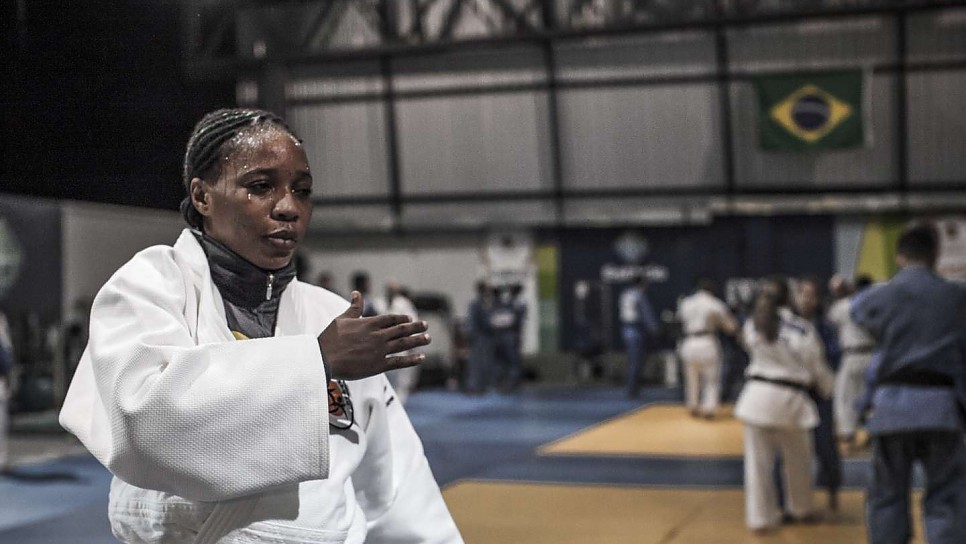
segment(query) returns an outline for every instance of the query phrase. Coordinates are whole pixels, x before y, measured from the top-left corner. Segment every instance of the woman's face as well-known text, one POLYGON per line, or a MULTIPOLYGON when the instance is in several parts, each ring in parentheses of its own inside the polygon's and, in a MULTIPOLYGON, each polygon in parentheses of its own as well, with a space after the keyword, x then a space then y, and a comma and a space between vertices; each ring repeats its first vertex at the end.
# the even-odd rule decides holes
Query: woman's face
POLYGON ((301 144, 282 128, 265 124, 236 135, 234 149, 221 159, 221 174, 213 184, 196 178, 192 182, 192 199, 204 218, 204 227, 207 235, 224 244, 254 265, 263 269, 274 270, 284 267, 289 263, 306 232, 312 211, 311 195, 313 182, 305 153, 301 144))
POLYGON ((818 288, 813 282, 807 281, 801 284, 799 292, 798 302, 800 312, 806 317, 812 318, 818 311, 820 302, 818 288))

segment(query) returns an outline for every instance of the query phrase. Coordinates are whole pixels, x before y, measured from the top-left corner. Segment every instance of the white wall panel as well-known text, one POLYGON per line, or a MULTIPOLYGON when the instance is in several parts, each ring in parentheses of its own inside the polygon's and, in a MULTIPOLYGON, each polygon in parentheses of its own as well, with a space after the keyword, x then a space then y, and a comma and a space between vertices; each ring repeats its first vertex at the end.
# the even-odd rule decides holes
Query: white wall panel
POLYGON ((908 123, 910 184, 914 187, 917 182, 959 182, 966 186, 966 69, 957 71, 925 72, 909 73, 908 78, 908 123))
POLYGON ((383 81, 380 64, 375 61, 343 62, 319 66, 299 67, 293 68, 285 88, 286 99, 294 101, 349 95, 368 94, 378 93, 384 90, 383 81))
POLYGON ((499 226, 531 226, 553 224, 555 217, 555 210, 552 201, 499 201, 455 203, 409 204, 404 206, 402 222, 405 227, 440 227, 455 226, 467 228, 479 228, 499 226))
POLYGON ((66 314, 74 300, 83 297, 93 297, 114 272, 138 252, 153 245, 172 245, 186 225, 178 212, 72 202, 62 203, 63 277, 63 309, 66 314))
POLYGON ((357 102, 327 105, 305 105, 289 106, 287 115, 289 124, 304 141, 315 183, 316 197, 376 196, 387 196, 389 192, 384 107, 381 102, 357 102))
POLYGON ((716 61, 713 35, 706 32, 683 32, 670 34, 609 38, 596 38, 570 42, 563 42, 556 45, 557 76, 562 81, 573 81, 658 76, 676 76, 713 73, 716 68, 716 61))
POLYGON ((873 63, 890 62, 894 60, 894 25, 888 18, 864 17, 844 20, 817 20, 799 23, 740 28, 728 31, 729 55, 732 69, 740 71, 785 71, 797 69, 840 67, 860 67, 873 63))
POLYGON ((387 204, 350 204, 335 206, 315 206, 313 213, 312 220, 310 224, 310 232, 314 235, 334 231, 359 231, 364 232, 371 231, 382 232, 389 231, 394 225, 391 207, 387 204))
POLYGON ((424 194, 499 191, 530 191, 551 187, 548 152, 545 136, 547 122, 545 93, 522 92, 437 98, 401 99, 397 105, 403 194, 424 194))
POLYGON ((528 47, 526 48, 502 48, 418 56, 402 57, 393 61, 394 89, 401 92, 469 87, 475 88, 498 85, 527 84, 546 82, 546 70, 542 52, 539 48, 528 47))
POLYGON ((895 118, 894 75, 884 74, 871 77, 871 115, 866 116, 866 130, 871 144, 861 149, 798 153, 761 151, 758 144, 757 101, 751 81, 736 82, 732 86, 732 103, 735 155, 736 185, 782 187, 839 187, 852 185, 891 184, 896 178, 896 152, 894 140, 895 118))
POLYGON ((564 205, 564 224, 568 226, 585 227, 610 227, 616 224, 645 225, 660 225, 701 224, 710 223, 712 219, 708 198, 689 197, 632 197, 589 199, 574 199, 566 201, 564 205))
POLYGON ((562 168, 566 188, 585 189, 699 187, 719 187, 723 185, 719 116, 719 101, 716 87, 712 84, 667 85, 636 88, 561 90, 559 97, 562 168))
POLYGON ((959 59, 966 57, 966 8, 960 8, 910 15, 908 19, 907 57, 911 62, 959 59))

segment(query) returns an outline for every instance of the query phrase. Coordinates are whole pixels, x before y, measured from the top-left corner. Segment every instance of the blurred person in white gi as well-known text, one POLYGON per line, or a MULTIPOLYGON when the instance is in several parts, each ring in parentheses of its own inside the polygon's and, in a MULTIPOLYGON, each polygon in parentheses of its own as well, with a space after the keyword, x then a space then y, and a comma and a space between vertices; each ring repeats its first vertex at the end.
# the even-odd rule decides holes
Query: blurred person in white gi
POLYGON ((679 347, 679 354, 684 365, 685 387, 685 403, 692 416, 712 419, 716 413, 720 402, 722 350, 718 335, 719 331, 732 336, 736 332, 737 324, 726 304, 714 295, 714 284, 710 279, 702 278, 697 281, 697 290, 691 295, 681 299, 678 305, 678 316, 682 324, 683 339, 679 347))
POLYGON ((61 422, 114 474, 107 511, 117 539, 130 543, 428 543, 458 543, 462 541, 431 472, 421 444, 383 372, 420 363, 422 355, 391 355, 428 344, 425 324, 392 314, 363 319, 361 294, 353 292, 350 301, 295 278, 293 256, 308 227, 312 209, 313 180, 303 145, 279 117, 260 110, 235 109, 210 112, 196 125, 186 149, 183 178, 188 195, 181 207, 188 226, 173 246, 154 246, 138 253, 112 276, 98 293, 91 314, 90 339, 61 411, 61 422))
MULTIPOLYGON (((829 510, 838 510, 838 493, 842 480, 842 462, 836 438, 834 410, 832 399, 818 394, 814 389, 809 392, 819 414, 819 425, 813 429, 815 452, 818 464, 815 484, 827 490, 829 510)), ((823 310, 820 283, 814 278, 809 277, 799 280, 796 300, 798 314, 813 327, 822 343, 824 358, 830 370, 835 374, 841 359, 838 336, 832 324, 825 318, 823 310)))
POLYGON ((622 291, 619 298, 619 317, 622 327, 622 334, 628 362, 627 394, 631 398, 636 398, 639 393, 639 377, 648 353, 649 344, 659 331, 659 325, 646 292, 647 280, 642 274, 636 277, 633 284, 622 291))
MULTIPOLYGON (((871 362, 876 346, 875 340, 868 332, 853 321, 850 314, 851 298, 844 297, 837 300, 828 310, 828 319, 836 328, 842 355, 841 362, 836 374, 836 383, 834 397, 834 408, 837 435, 843 451, 850 452, 857 446, 856 437, 860 416, 857 406, 865 391, 865 374, 871 362)), ((859 293, 869 286, 872 281, 867 278, 859 278, 856 282, 856 288, 859 293)))
MULTIPOLYGON (((418 314, 407 289, 394 280, 390 280, 386 285, 386 295, 387 313, 397 315, 406 315, 415 323, 418 319, 418 314)), ((418 384, 420 365, 413 366, 391 370, 386 374, 396 393, 400 402, 405 404, 411 394, 415 391, 418 384)), ((404 355, 410 352, 404 352, 399 355, 404 355)))
POLYGON ((918 462, 924 471, 923 517, 926 541, 932 544, 966 543, 966 454, 963 413, 966 401, 966 288, 941 277, 934 271, 939 249, 938 234, 931 224, 915 224, 904 230, 899 237, 896 259, 900 269, 888 283, 870 288, 856 297, 852 305, 852 316, 855 322, 869 331, 878 342, 877 362, 873 363, 875 383, 867 429, 872 438, 873 476, 867 499, 867 522, 871 544, 904 544, 912 539, 910 496, 913 465, 918 462))
POLYGON ((11 393, 11 376, 14 366, 14 348, 7 319, 4 314, 0 311, 0 473, 5 472, 9 467, 8 436, 8 404, 11 393))
POLYGON ((735 414, 744 424, 744 479, 747 526, 756 533, 765 533, 777 529, 785 517, 779 505, 774 470, 776 459, 781 458, 784 471, 784 507, 788 519, 795 521, 809 521, 814 519, 813 496, 811 481, 812 455, 812 429, 818 425, 819 419, 816 407, 809 395, 810 389, 815 388, 824 396, 830 396, 834 379, 823 358, 820 340, 809 324, 781 306, 774 293, 765 289, 756 301, 752 316, 743 327, 743 340, 749 351, 750 362, 746 372, 747 381, 737 401, 735 414))

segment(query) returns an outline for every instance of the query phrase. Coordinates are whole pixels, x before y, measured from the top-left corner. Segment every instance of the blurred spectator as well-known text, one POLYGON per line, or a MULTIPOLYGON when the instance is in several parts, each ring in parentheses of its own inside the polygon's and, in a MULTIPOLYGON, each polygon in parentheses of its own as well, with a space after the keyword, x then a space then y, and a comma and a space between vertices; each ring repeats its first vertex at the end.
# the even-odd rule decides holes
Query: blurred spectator
POLYGON ((322 271, 317 275, 316 280, 316 285, 322 288, 332 292, 336 292, 334 288, 334 280, 331 272, 327 271, 322 271))
POLYGON ((363 310, 362 317, 370 317, 378 315, 381 313, 370 293, 370 278, 367 272, 363 271, 356 271, 352 277, 352 289, 358 291, 362 295, 363 303, 363 310))
POLYGON ((678 307, 678 316, 682 323, 684 337, 679 348, 679 353, 684 365, 685 375, 685 403, 692 416, 699 417, 713 418, 719 405, 722 361, 722 347, 717 335, 719 331, 729 335, 735 334, 737 325, 730 311, 724 303, 714 295, 714 284, 710 279, 702 278, 697 283, 697 290, 691 295, 680 300, 678 307))
POLYGON ((515 295, 514 287, 506 287, 500 290, 489 312, 489 327, 492 332, 493 368, 496 373, 495 384, 505 391, 515 391, 521 383, 522 377, 522 357, 520 351, 520 336, 525 310, 521 311, 515 295))
POLYGON ((0 472, 6 472, 9 463, 7 442, 8 420, 8 401, 10 397, 10 376, 14 366, 14 352, 8 323, 5 315, 0 311, 0 472))
MULTIPOLYGON (((386 295, 387 313, 391 314, 406 315, 414 322, 419 320, 418 314, 407 289, 394 280, 390 280, 386 286, 386 295)), ((411 394, 417 389, 421 365, 391 370, 386 373, 397 394, 401 403, 405 404, 411 394)), ((411 352, 400 352, 404 355, 411 352)))
POLYGON ((493 295, 492 290, 486 282, 480 280, 476 285, 476 296, 469 306, 467 322, 467 336, 471 345, 468 363, 467 391, 472 394, 483 393, 488 387, 491 374, 491 367, 493 355, 493 334, 490 325, 489 315, 493 305, 493 295))
POLYGON ((868 494, 868 518, 869 540, 872 544, 905 543, 912 538, 910 496, 913 463, 920 461, 925 475, 923 514, 926 540, 931 543, 966 543, 966 448, 963 435, 964 427, 963 410, 966 405, 966 361, 964 357, 964 332, 966 328, 966 288, 937 276, 935 268, 939 248, 937 231, 930 225, 920 224, 909 227, 899 236, 896 261, 901 269, 887 284, 861 292, 852 303, 852 316, 857 324, 867 329, 878 342, 881 357, 878 361, 871 413, 867 425, 873 447, 873 478, 868 494))
MULTIPOLYGON (((850 452, 857 446, 856 437, 859 421, 859 414, 857 410, 857 402, 864 396, 865 384, 865 374, 870 364, 875 347, 875 341, 869 333, 853 321, 850 314, 851 299, 843 297, 836 301, 828 310, 828 319, 836 328, 839 338, 842 353, 841 364, 837 370, 834 400, 837 434, 843 451, 850 452)), ((867 278, 860 278, 856 283, 857 289, 860 284, 862 290, 870 284, 867 278)))
MULTIPOLYGON (((842 476, 842 463, 836 440, 834 412, 832 399, 818 394, 812 388, 810 395, 817 408, 819 416, 819 424, 813 431, 814 446, 818 463, 816 479, 816 484, 827 489, 829 510, 838 510, 838 491, 841 486, 842 476)), ((822 343, 826 363, 833 373, 838 369, 840 358, 840 352, 838 338, 833 326, 824 316, 819 283, 815 278, 804 278, 798 283, 798 314, 814 328, 822 343)))
POLYGON ((649 345, 657 334, 659 330, 659 325, 646 292, 647 281, 643 275, 639 275, 633 284, 622 292, 619 299, 619 316, 622 327, 622 334, 628 361, 627 395, 631 398, 637 398, 639 391, 639 377, 648 352, 649 345))

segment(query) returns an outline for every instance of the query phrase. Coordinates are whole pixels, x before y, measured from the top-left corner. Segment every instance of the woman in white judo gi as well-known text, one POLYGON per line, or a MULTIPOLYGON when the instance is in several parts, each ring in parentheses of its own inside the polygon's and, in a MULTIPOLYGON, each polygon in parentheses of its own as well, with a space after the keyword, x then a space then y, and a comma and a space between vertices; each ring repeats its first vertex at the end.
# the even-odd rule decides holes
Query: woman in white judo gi
POLYGON ((685 403, 692 416, 713 419, 717 411, 720 401, 721 370, 723 357, 721 345, 717 335, 720 330, 729 335, 735 335, 737 324, 726 304, 714 295, 714 284, 709 278, 698 279, 696 292, 680 300, 678 306, 678 316, 681 321, 683 336, 678 351, 685 368, 685 403))
POLYGON ((772 293, 763 292, 756 302, 753 318, 745 323, 742 336, 750 354, 750 362, 746 372, 748 380, 737 401, 735 414, 744 424, 744 478, 747 526, 755 532, 766 532, 777 528, 783 520, 777 497, 774 469, 776 460, 780 455, 784 469, 785 495, 784 506, 791 520, 805 521, 813 518, 811 474, 813 453, 811 431, 819 423, 817 410, 807 391, 815 387, 822 396, 827 397, 832 393, 834 379, 824 360, 821 343, 813 328, 806 322, 780 307, 772 293))
POLYGON ((354 291, 351 305, 336 295, 295 279, 292 257, 306 231, 312 209, 312 177, 302 144, 279 118, 265 111, 236 109, 211 112, 198 123, 189 142, 183 167, 187 196, 181 210, 189 225, 173 246, 155 246, 140 252, 114 274, 97 295, 91 314, 90 339, 65 401, 60 420, 113 474, 108 513, 114 534, 123 542, 324 543, 462 543, 424 455, 422 446, 383 372, 420 363, 421 354, 391 355, 429 343, 425 325, 395 314, 361 319, 362 300, 354 291))

